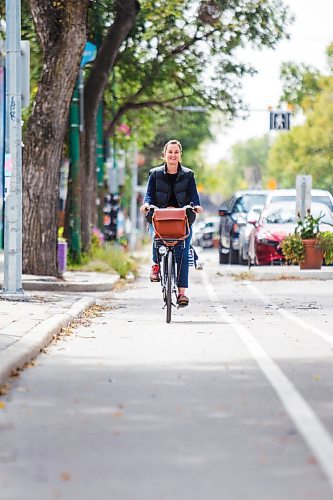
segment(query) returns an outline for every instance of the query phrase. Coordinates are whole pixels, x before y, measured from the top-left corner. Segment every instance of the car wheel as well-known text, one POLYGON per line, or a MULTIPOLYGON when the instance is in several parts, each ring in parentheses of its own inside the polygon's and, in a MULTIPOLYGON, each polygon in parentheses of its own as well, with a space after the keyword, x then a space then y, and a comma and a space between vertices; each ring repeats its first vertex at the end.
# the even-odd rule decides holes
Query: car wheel
POLYGON ((239 262, 239 254, 238 250, 233 250, 235 249, 230 248, 229 257, 229 263, 232 264, 238 264, 239 262))
POLYGON ((243 250, 242 247, 239 251, 239 265, 247 265, 248 261, 248 259, 244 259, 243 256, 243 250))
POLYGON ((219 263, 222 264, 228 264, 229 260, 229 253, 223 253, 220 248, 219 251, 219 263))

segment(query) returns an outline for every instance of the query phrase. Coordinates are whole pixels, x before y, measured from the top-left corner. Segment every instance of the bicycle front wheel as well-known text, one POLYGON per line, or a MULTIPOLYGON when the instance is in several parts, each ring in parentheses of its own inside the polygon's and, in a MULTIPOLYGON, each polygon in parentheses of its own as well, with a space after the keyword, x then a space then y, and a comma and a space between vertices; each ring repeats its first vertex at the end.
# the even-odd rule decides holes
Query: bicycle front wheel
POLYGON ((167 269, 166 291, 166 322, 169 323, 171 322, 172 300, 173 277, 173 254, 170 250, 168 254, 167 269))

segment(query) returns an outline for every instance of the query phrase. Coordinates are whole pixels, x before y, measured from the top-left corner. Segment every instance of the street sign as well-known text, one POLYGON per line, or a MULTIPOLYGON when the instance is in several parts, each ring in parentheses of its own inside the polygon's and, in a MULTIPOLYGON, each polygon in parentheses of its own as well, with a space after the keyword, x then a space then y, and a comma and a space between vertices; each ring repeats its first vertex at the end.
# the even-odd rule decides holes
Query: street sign
POLYGON ((97 46, 92 43, 88 41, 85 46, 83 54, 80 65, 81 68, 85 65, 94 60, 96 56, 97 52, 97 46))
POLYGON ((312 175, 298 175, 296 178, 296 214, 297 218, 299 213, 302 220, 303 220, 309 210, 311 210, 311 199, 312 179, 312 175))
POLYGON ((291 113, 290 112, 280 111, 270 111, 270 130, 289 130, 290 128, 290 117, 291 113))

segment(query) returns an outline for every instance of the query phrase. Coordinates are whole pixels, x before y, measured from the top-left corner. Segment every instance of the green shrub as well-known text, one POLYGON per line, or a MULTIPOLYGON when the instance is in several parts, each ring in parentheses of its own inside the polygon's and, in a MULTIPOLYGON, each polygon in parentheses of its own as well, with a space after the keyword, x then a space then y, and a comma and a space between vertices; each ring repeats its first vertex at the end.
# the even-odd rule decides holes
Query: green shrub
POLYGON ((115 243, 106 243, 102 246, 96 237, 88 255, 83 255, 81 264, 75 264, 71 263, 69 258, 68 267, 69 270, 77 270, 95 272, 106 272, 119 274, 121 278, 125 278, 130 272, 137 274, 137 262, 127 254, 123 247, 115 243))
POLYGON ((294 234, 289 235, 285 237, 281 243, 282 252, 288 262, 294 264, 298 264, 304 261, 305 255, 304 245, 303 244, 302 239, 299 234, 294 234))
POLYGON ((329 231, 324 231, 326 232, 319 233, 318 236, 318 246, 324 253, 325 264, 332 264, 333 262, 333 233, 329 231))

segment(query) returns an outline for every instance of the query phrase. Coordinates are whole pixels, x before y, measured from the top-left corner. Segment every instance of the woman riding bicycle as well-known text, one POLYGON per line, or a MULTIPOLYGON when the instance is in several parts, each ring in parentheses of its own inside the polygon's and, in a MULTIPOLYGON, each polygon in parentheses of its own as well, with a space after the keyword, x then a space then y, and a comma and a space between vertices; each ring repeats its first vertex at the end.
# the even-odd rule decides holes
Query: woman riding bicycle
MULTIPOLYGON (((192 203, 194 210, 198 213, 203 212, 197 190, 193 171, 181 165, 181 161, 182 147, 179 141, 173 139, 166 143, 163 150, 163 155, 164 163, 160 166, 153 168, 150 172, 144 203, 140 208, 141 213, 146 213, 149 209, 149 205, 154 205, 160 208, 165 208, 169 207, 182 208, 192 203)), ((188 279, 189 267, 188 258, 192 234, 192 229, 185 241, 185 247, 181 245, 177 245, 176 250, 176 257, 178 269, 178 293, 177 302, 180 307, 188 306, 189 300, 185 294, 185 291, 188 287, 188 279)), ((151 269, 150 280, 153 282, 159 282, 159 268, 156 250, 153 244, 153 260, 154 264, 151 269)))

